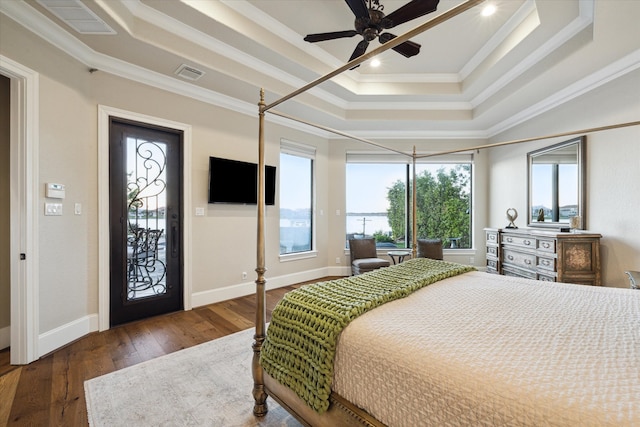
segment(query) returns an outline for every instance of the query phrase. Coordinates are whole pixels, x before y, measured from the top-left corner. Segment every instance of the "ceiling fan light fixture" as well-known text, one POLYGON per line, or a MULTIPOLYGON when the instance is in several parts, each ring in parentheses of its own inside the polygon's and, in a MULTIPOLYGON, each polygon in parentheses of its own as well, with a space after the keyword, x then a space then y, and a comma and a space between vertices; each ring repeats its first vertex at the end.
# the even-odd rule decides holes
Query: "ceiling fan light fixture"
POLYGON ((378 30, 374 28, 367 28, 362 32, 363 37, 366 41, 370 42, 374 40, 378 37, 378 30))
POLYGON ((370 63, 370 66, 374 68, 376 68, 380 66, 381 65, 381 61, 377 58, 373 58, 370 63))
MULTIPOLYGON (((396 37, 395 35, 384 31, 392 28, 435 11, 440 0, 412 0, 394 11, 387 15, 383 12, 384 6, 379 3, 380 0, 345 0, 347 4, 355 16, 354 29, 349 30, 310 34, 304 37, 305 41, 312 43, 361 35, 362 39, 356 46, 349 60, 349 62, 365 54, 369 43, 377 39, 381 43, 386 43, 396 37)), ((407 58, 417 55, 421 49, 419 44, 409 40, 391 48, 407 58)))

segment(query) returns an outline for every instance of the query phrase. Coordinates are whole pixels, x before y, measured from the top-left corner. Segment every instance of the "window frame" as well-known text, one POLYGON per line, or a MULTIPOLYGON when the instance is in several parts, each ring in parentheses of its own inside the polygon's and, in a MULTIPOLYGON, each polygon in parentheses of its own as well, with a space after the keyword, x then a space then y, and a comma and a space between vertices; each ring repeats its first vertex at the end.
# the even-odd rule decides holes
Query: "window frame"
MULTIPOLYGON (((445 248, 446 251, 453 251, 457 254, 474 249, 475 226, 474 217, 474 176, 475 170, 474 153, 470 151, 439 156, 429 157, 427 153, 415 153, 415 161, 416 169, 413 168, 414 162, 412 156, 395 153, 386 153, 366 151, 347 151, 345 162, 345 193, 348 176, 346 171, 348 164, 358 163, 371 164, 402 164, 406 165, 405 183, 406 187, 405 202, 405 233, 406 237, 404 249, 411 249, 413 237, 412 226, 413 209, 411 209, 412 202, 413 178, 417 168, 422 164, 445 165, 459 165, 466 164, 470 165, 469 178, 469 247, 445 248)), ((345 199, 345 247, 348 247, 346 227, 347 212, 345 199)))
MULTIPOLYGON (((279 158, 283 154, 300 157, 310 160, 310 189, 311 195, 309 203, 311 225, 310 226, 310 234, 311 246, 309 250, 296 252, 279 253, 279 258, 281 262, 317 257, 316 220, 316 147, 305 144, 292 141, 285 139, 281 139, 280 143, 279 158)), ((279 183, 279 198, 282 199, 282 180, 279 183)), ((281 226, 279 225, 278 229, 279 237, 278 242, 280 242, 281 226)), ((278 217, 280 222, 280 215, 281 203, 279 200, 279 212, 278 217)), ((280 164, 280 169, 282 174, 282 168, 280 164)))

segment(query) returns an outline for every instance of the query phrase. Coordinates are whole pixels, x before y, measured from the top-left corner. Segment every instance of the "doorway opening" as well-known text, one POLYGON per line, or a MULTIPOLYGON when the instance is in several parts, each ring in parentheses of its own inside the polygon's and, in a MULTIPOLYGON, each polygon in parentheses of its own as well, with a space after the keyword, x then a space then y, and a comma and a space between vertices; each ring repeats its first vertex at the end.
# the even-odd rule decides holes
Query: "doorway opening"
POLYGON ((0 328, 5 340, 10 344, 10 364, 15 365, 28 364, 40 356, 38 349, 38 270, 37 266, 38 252, 38 217, 35 210, 38 203, 39 194, 37 160, 39 125, 38 115, 39 105, 39 77, 38 73, 0 54, 0 75, 9 79, 9 163, 9 176, 10 200, 8 204, 10 228, 8 235, 9 242, 10 310, 9 340, 6 339, 6 328, 0 328))

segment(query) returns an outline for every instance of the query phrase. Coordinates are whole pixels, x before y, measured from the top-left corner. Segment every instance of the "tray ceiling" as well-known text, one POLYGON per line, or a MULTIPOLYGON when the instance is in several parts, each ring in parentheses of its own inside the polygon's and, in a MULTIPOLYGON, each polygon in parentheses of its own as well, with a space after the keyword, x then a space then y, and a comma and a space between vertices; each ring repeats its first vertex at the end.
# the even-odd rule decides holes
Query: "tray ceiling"
MULTIPOLYGON (((482 17, 483 3, 411 39, 423 46, 419 55, 406 58, 390 50, 379 55, 381 66, 374 68, 367 62, 279 106, 277 110, 363 137, 425 138, 436 137, 489 137, 606 82, 622 68, 638 67, 638 38, 629 41, 629 30, 640 36, 639 29, 627 29, 608 44, 596 43, 594 19, 596 7, 603 2, 594 0, 490 0, 498 8, 494 16, 482 17)), ((343 0, 179 0, 23 0, 0 4, 0 11, 91 67, 254 115, 260 87, 266 90, 268 104, 346 63, 361 36, 310 44, 303 41, 305 34, 353 29, 354 16, 343 0), (86 34, 73 28, 97 28, 101 31, 86 34), (87 23, 83 12, 97 21, 87 23), (184 78, 175 73, 182 67, 184 78)), ((437 11, 392 29, 398 36, 462 3, 458 0, 441 0, 437 11)), ((609 7, 627 7, 638 22, 640 9, 629 1, 609 0, 609 7)), ((405 4, 407 0, 380 0, 387 14, 405 4)), ((370 44, 369 51, 380 45, 376 40, 370 44)))

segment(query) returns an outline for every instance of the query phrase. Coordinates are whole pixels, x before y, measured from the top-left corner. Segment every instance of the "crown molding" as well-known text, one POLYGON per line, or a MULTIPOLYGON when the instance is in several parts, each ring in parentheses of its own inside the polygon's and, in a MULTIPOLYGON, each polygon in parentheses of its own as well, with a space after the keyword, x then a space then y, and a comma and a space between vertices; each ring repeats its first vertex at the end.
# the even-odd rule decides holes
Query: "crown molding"
MULTIPOLYGON (((471 139, 488 139, 488 132, 481 130, 469 130, 465 131, 453 130, 381 130, 377 131, 357 131, 349 132, 350 135, 365 139, 378 140, 448 140, 471 139)), ((333 134, 330 134, 329 139, 345 139, 345 137, 333 134)))
POLYGON ((407 101, 405 102, 392 102, 393 108, 389 109, 389 104, 384 102, 351 102, 347 105, 349 110, 378 111, 383 110, 399 112, 409 110, 430 111, 441 110, 445 111, 462 110, 472 110, 473 106, 469 102, 461 101, 426 102, 413 102, 407 101))

